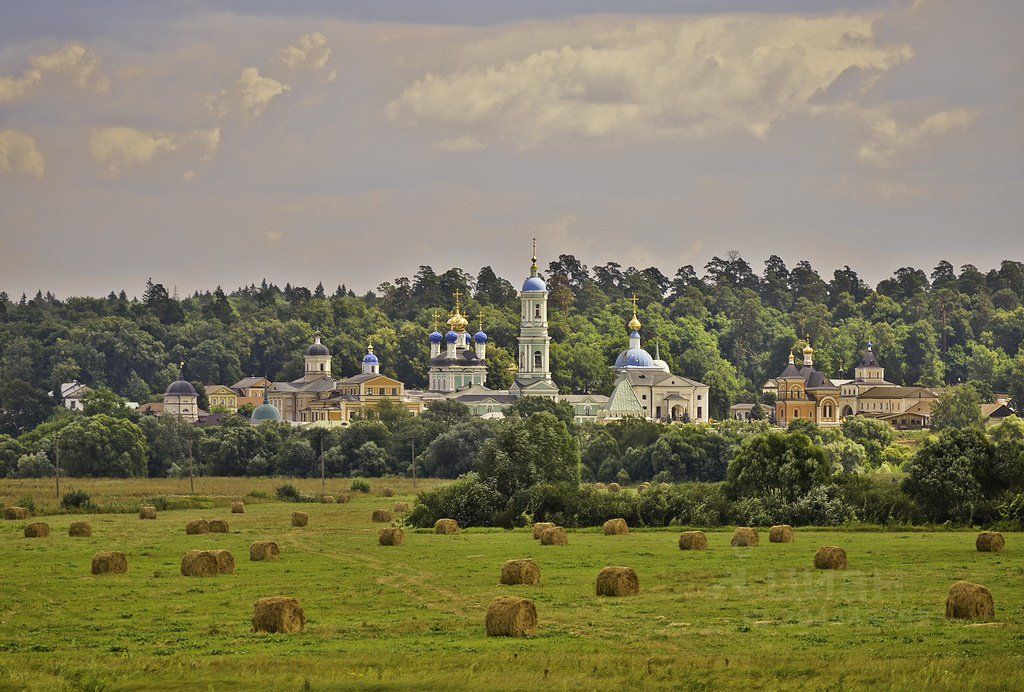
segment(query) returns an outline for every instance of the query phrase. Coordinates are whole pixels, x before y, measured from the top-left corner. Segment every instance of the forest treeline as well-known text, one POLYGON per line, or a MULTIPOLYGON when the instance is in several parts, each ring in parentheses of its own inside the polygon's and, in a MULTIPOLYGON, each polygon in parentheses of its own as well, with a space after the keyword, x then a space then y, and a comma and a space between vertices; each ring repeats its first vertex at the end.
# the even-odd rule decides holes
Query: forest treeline
MULTIPOLYGON (((626 343, 632 295, 638 296, 645 346, 668 362, 673 371, 710 384, 711 414, 723 419, 732 403, 755 400, 764 381, 782 369, 791 350, 808 340, 814 345, 816 368, 837 377, 849 374, 869 340, 893 383, 934 386, 970 381, 987 397, 993 392, 1009 392, 1018 408, 1024 401, 1024 263, 1008 260, 987 271, 942 261, 930 271, 905 266, 872 288, 848 266, 823 274, 804 260, 791 267, 772 255, 759 273, 737 253, 712 258, 700 271, 687 264, 670 277, 656 268, 624 268, 614 262, 589 268, 571 255, 560 255, 543 273, 549 285, 553 378, 563 391, 608 393, 614 376, 608 366, 626 343)), ((427 384, 428 337, 437 311, 444 321, 459 290, 474 329, 480 321, 489 335, 489 386, 508 387, 513 374, 519 315, 515 286, 486 266, 474 276, 456 267, 440 273, 423 265, 414 276, 395 278, 360 296, 342 285, 333 290, 261 282, 227 293, 221 288, 178 298, 162 284, 149 281, 142 296, 130 299, 124 290, 104 297, 72 297, 61 300, 50 293, 14 298, 0 293, 0 403, 13 397, 11 386, 46 392, 74 378, 94 387, 105 386, 132 401, 153 401, 178 374, 178 362, 185 362, 185 378, 198 383, 233 383, 245 375, 264 374, 279 380, 301 376, 303 352, 317 330, 333 352, 335 376, 354 375, 369 342, 381 360, 383 372, 415 388, 427 384)))

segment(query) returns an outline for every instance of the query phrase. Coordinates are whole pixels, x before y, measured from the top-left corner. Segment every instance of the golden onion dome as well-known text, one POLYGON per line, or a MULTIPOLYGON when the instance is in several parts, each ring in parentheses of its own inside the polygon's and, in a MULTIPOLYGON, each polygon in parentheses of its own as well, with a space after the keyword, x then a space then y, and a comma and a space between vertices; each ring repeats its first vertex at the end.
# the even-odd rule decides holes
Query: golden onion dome
POLYGON ((451 329, 457 332, 461 332, 465 331, 468 325, 468 321, 461 313, 458 308, 457 308, 447 322, 451 329))
POLYGON ((638 331, 642 325, 638 318, 635 312, 633 316, 628 325, 629 329, 632 331, 638 331))

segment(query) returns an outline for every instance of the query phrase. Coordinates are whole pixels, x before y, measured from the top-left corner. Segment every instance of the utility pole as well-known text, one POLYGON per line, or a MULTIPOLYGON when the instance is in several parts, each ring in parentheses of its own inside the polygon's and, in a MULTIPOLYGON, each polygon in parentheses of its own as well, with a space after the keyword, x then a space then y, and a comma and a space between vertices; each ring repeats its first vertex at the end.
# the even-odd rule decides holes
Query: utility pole
POLYGON ((194 495, 194 475, 193 462, 192 443, 191 439, 187 439, 187 448, 189 467, 190 495, 194 495))
POLYGON ((320 437, 320 455, 319 459, 320 463, 322 494, 326 494, 325 466, 323 446, 323 434, 320 437))
POLYGON ((413 439, 412 444, 412 473, 413 487, 416 488, 416 463, 415 446, 415 442, 413 439))
POLYGON ((60 497, 60 430, 58 430, 55 436, 55 469, 56 491, 56 496, 59 501, 60 497))

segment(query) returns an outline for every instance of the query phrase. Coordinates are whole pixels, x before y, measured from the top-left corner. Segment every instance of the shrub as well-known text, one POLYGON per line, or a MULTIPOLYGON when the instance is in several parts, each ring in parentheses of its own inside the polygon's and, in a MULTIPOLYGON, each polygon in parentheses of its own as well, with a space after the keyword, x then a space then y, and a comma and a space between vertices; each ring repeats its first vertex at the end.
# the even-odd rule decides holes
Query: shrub
POLYGON ((32 496, 26 495, 19 499, 15 506, 22 507, 28 509, 30 513, 34 514, 36 510, 36 505, 32 496))
POLYGON ((506 501, 497 491, 481 482, 475 475, 471 474, 454 482, 420 494, 407 518, 409 524, 420 527, 432 527, 439 519, 447 518, 456 520, 461 527, 494 525, 496 516, 504 508, 506 501))
POLYGON ((358 479, 353 481, 350 487, 351 492, 355 492, 370 493, 372 489, 369 483, 364 480, 358 479))
POLYGON ((35 453, 22 455, 18 460, 16 466, 12 471, 10 475, 15 478, 41 478, 54 476, 55 472, 55 467, 50 461, 46 453, 41 450, 35 453))
POLYGON ((92 503, 90 495, 86 491, 79 489, 64 494, 61 500, 61 505, 64 509, 73 510, 79 510, 94 509, 96 506, 92 503))
POLYGON ((789 524, 798 525, 838 526, 853 518, 853 509, 847 504, 839 487, 834 485, 815 487, 787 509, 789 524))
POLYGON ((917 523, 924 520, 924 516, 919 506, 905 493, 901 490, 898 477, 887 474, 872 474, 864 476, 853 476, 845 478, 842 486, 847 503, 854 511, 858 520, 868 523, 882 525, 904 525, 917 523))
POLYGON ((292 502, 299 502, 301 499, 301 495, 297 488, 292 483, 286 483, 276 488, 275 493, 278 500, 292 502))
POLYGON ((166 496, 157 496, 146 499, 143 503, 143 505, 147 505, 155 507, 159 511, 165 511, 171 508, 171 504, 166 496))
POLYGON ((1020 530, 1024 530, 1024 493, 1019 493, 1015 495, 1008 494, 1000 506, 1000 511, 1003 519, 1014 523, 1020 530))

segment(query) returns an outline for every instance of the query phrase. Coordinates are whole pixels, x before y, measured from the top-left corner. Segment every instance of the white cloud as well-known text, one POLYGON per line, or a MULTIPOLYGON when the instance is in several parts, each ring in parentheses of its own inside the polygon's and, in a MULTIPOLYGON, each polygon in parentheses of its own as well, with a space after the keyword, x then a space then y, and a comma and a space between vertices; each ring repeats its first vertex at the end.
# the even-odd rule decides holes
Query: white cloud
POLYGON ((67 79, 80 88, 100 93, 110 92, 110 80, 100 73, 101 62, 99 57, 89 49, 81 44, 72 42, 55 51, 30 57, 29 62, 30 68, 23 71, 21 77, 0 77, 0 102, 15 100, 31 95, 38 89, 45 75, 59 75, 67 79))
POLYGON ((459 152, 464 152, 481 150, 487 147, 487 143, 479 138, 470 135, 442 140, 435 144, 435 148, 442 151, 459 152))
POLYGON ((857 158, 863 163, 883 168, 892 167, 903 157, 921 148, 933 140, 947 134, 966 129, 976 120, 977 114, 970 109, 963 108, 937 112, 912 125, 902 125, 890 117, 881 117, 874 123, 872 137, 858 149, 857 158))
POLYGON ((219 146, 220 136, 219 128, 208 130, 197 130, 189 133, 179 134, 166 132, 141 130, 129 127, 118 126, 94 129, 90 134, 89 147, 94 160, 105 168, 109 174, 116 176, 128 169, 144 165, 165 154, 184 148, 192 148, 202 161, 211 158, 219 146))
POLYGON ((243 70, 232 91, 223 90, 217 95, 208 97, 206 102, 211 111, 220 117, 225 116, 236 107, 249 117, 258 117, 275 98, 291 88, 290 86, 270 77, 260 75, 258 67, 250 67, 243 70))
POLYGON ((42 178, 45 171, 45 162, 44 158, 37 148, 34 138, 24 133, 13 130, 0 130, 0 170, 6 173, 36 178, 42 178))
POLYGON ((490 41, 466 48, 472 63, 444 74, 429 73, 406 89, 385 108, 392 120, 411 126, 434 126, 495 132, 525 147, 570 136, 586 139, 698 139, 724 133, 740 132, 764 138, 774 123, 789 116, 808 112, 811 100, 845 73, 869 81, 910 57, 910 49, 899 45, 880 45, 874 37, 872 16, 842 16, 804 18, 788 16, 719 16, 681 20, 591 21, 571 27, 546 25, 513 30, 490 41))
POLYGON ((327 37, 319 31, 301 36, 297 45, 289 46, 278 51, 278 61, 293 69, 313 71, 323 69, 332 58, 332 50, 327 44, 327 37))

